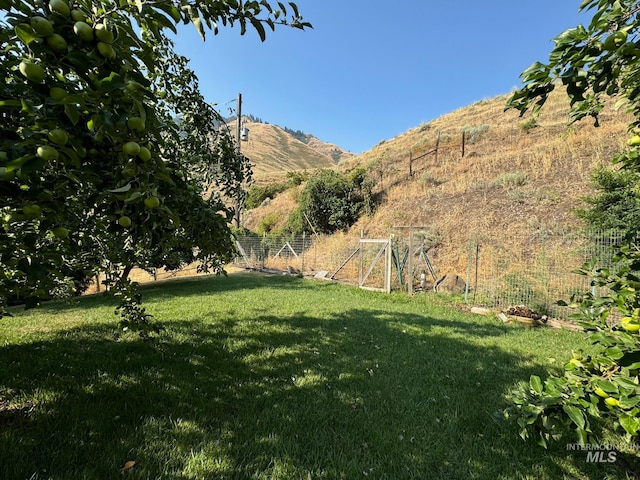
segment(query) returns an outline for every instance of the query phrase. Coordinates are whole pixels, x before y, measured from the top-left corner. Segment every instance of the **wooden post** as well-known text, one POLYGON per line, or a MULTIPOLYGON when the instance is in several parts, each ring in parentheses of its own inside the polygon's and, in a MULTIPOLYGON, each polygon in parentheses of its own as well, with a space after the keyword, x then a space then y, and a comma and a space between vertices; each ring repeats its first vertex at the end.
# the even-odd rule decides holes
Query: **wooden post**
POLYGON ((462 134, 462 156, 464 159, 465 153, 465 132, 463 129, 462 134))
POLYGON ((438 152, 440 140, 440 136, 441 132, 439 130, 438 134, 435 147, 435 163, 437 163, 438 159, 438 152))
POLYGON ((409 177, 411 177, 413 176, 412 167, 412 152, 410 149, 409 164, 409 177))

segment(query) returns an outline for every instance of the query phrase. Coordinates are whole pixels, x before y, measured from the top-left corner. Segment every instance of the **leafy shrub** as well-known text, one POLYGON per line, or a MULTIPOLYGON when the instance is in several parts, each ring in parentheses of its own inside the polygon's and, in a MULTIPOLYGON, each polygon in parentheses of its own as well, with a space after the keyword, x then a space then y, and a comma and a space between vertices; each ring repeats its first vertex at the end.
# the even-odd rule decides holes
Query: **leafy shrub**
POLYGON ((447 133, 443 133, 439 135, 440 143, 441 144, 445 144, 451 142, 452 138, 453 138, 451 134, 447 133))
POLYGON ((245 205, 247 209, 251 209, 259 207, 268 198, 273 198, 279 194, 287 190, 300 185, 309 179, 309 174, 305 171, 301 172, 287 172, 286 176, 287 181, 283 183, 275 183, 263 186, 252 185, 248 190, 247 197, 245 201, 245 205))
POLYGON ((247 197, 245 201, 245 205, 247 209, 251 209, 259 207, 267 198, 274 198, 277 194, 281 193, 287 189, 287 184, 283 183, 277 183, 264 186, 251 185, 248 190, 247 197))
POLYGON ((482 124, 475 127, 467 127, 463 128, 463 132, 465 135, 467 145, 468 144, 472 144, 476 143, 485 132, 490 128, 488 124, 482 124))
POLYGON ((281 215, 277 212, 271 212, 260 222, 257 228, 257 233, 261 235, 267 233, 268 234, 273 232, 275 227, 280 219, 281 215))
POLYGON ((309 173, 305 170, 303 171, 293 171, 287 172, 286 176, 287 180, 287 185, 289 188, 301 185, 303 183, 309 179, 309 173))
MULTIPOLYGON (((322 170, 309 179, 300 196, 299 207, 289 218, 288 230, 294 233, 302 233, 305 229, 305 224, 310 223, 317 233, 332 233, 338 230, 345 229, 352 225, 358 218, 363 205, 362 193, 349 179, 340 173, 330 170, 322 170)), ((361 181, 360 177, 357 173, 352 180, 361 181)))
MULTIPOLYGON (((640 435, 640 386, 637 381, 640 370, 640 297, 632 286, 640 286, 640 278, 636 272, 640 263, 640 252, 637 245, 630 243, 619 249, 612 268, 599 270, 594 276, 593 284, 599 287, 606 287, 609 295, 598 297, 588 293, 574 297, 574 305, 580 312, 573 317, 587 330, 589 342, 595 346, 596 352, 591 355, 585 355, 580 351, 574 352, 562 376, 551 376, 543 382, 538 376, 532 376, 528 384, 522 383, 508 395, 512 406, 505 410, 505 416, 516 420, 521 430, 519 435, 524 439, 532 435, 545 447, 551 439, 557 439, 570 427, 574 428, 579 444, 586 445, 593 437, 592 421, 601 418, 610 419, 615 427, 631 439, 640 435), (621 321, 611 320, 612 314, 621 315, 621 321)), ((594 275, 595 261, 583 266, 580 274, 587 276, 594 275)))
POLYGON ((493 181, 496 186, 501 186, 504 188, 512 188, 525 185, 528 182, 526 173, 519 171, 512 172, 505 172, 501 174, 493 181))
POLYGON ((520 124, 519 123, 519 128, 524 131, 528 133, 531 130, 539 126, 537 121, 537 117, 531 117, 531 118, 524 122, 520 124))
POLYGON ((591 207, 578 210, 578 215, 586 222, 589 227, 599 229, 617 229, 624 230, 630 225, 640 225, 640 199, 637 192, 639 186, 637 173, 629 170, 616 170, 608 168, 600 168, 593 172, 591 180, 598 192, 595 196, 585 198, 584 201, 591 207))
POLYGON ((427 171, 422 174, 420 178, 421 182, 428 186, 438 186, 442 184, 444 182, 442 182, 435 178, 435 177, 432 172, 428 171, 427 171))

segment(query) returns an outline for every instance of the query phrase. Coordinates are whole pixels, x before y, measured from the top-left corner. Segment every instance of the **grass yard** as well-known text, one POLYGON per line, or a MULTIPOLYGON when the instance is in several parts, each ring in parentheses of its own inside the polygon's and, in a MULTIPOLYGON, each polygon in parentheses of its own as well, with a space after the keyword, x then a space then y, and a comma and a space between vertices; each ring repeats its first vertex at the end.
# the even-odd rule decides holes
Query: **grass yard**
POLYGON ((559 367, 570 358, 571 350, 585 347, 583 334, 506 325, 493 318, 465 314, 427 295, 378 294, 340 285, 288 277, 234 274, 227 278, 202 277, 154 284, 144 288, 145 305, 167 328, 154 342, 115 331, 114 303, 106 297, 95 296, 50 304, 36 311, 15 311, 15 317, 0 320, 0 479, 17 479, 392 479, 496 479, 627 478, 625 471, 638 466, 637 455, 619 456, 618 463, 587 463, 586 452, 566 450, 576 440, 570 435, 547 450, 519 439, 516 426, 493 417, 505 406, 504 393, 518 381, 559 367))

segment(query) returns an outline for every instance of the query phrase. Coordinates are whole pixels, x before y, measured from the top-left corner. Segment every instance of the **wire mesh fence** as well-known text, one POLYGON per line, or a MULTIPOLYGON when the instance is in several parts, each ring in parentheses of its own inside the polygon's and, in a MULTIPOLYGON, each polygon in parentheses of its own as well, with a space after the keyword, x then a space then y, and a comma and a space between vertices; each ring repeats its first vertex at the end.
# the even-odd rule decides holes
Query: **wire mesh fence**
POLYGON ((253 269, 273 270, 304 275, 314 275, 319 273, 324 277, 347 283, 356 284, 358 277, 358 268, 355 262, 351 261, 357 252, 359 244, 359 237, 344 237, 340 238, 305 234, 300 236, 249 236, 237 238, 237 244, 239 253, 234 262, 234 266, 253 269))
MULTIPOLYGON (((443 280, 454 278, 452 291, 464 296, 465 302, 505 310, 508 306, 524 305, 540 313, 556 318, 566 319, 572 312, 569 308, 557 305, 559 300, 569 301, 572 295, 589 291, 601 295, 590 284, 590 277, 573 273, 587 262, 596 259, 595 269, 611 266, 615 249, 625 238, 619 231, 599 231, 569 235, 544 235, 505 239, 483 238, 472 233, 468 242, 445 242, 423 229, 412 228, 409 235, 406 229, 387 239, 367 239, 347 234, 286 236, 246 236, 237 239, 238 254, 233 264, 237 267, 316 277, 376 290, 390 289, 414 293, 438 290, 443 280)), ((184 276, 198 275, 197 265, 190 265, 179 271, 132 272, 134 280, 144 282, 184 276)), ((94 290, 99 292, 101 283, 98 278, 94 290)))
POLYGON ((342 235, 324 236, 261 237, 255 236, 238 238, 239 253, 234 265, 246 268, 272 270, 310 276, 314 275, 368 288, 381 288, 388 275, 393 289, 416 292, 432 290, 444 277, 455 277, 458 290, 468 303, 500 308, 516 305, 525 305, 541 313, 557 318, 567 318, 571 311, 556 304, 560 300, 568 301, 572 295, 591 290, 590 278, 573 272, 592 259, 597 259, 597 267, 610 265, 613 255, 613 247, 622 241, 623 235, 615 230, 567 235, 541 236, 516 239, 510 238, 501 242, 472 235, 468 245, 436 245, 422 232, 408 241, 407 236, 396 235, 390 246, 393 260, 385 264, 379 243, 362 243, 360 237, 342 235))
POLYGON ((474 288, 470 290, 469 301, 485 304, 492 307, 505 307, 513 305, 525 305, 543 314, 558 318, 565 318, 572 313, 570 309, 558 305, 558 301, 569 301, 572 295, 589 291, 599 295, 590 284, 591 278, 574 272, 592 259, 597 261, 595 268, 607 267, 611 264, 615 247, 623 240, 623 233, 615 231, 585 233, 584 234, 555 236, 544 236, 529 244, 528 248, 516 251, 507 244, 475 240, 470 243, 471 257, 473 264, 470 269, 469 281, 474 288))

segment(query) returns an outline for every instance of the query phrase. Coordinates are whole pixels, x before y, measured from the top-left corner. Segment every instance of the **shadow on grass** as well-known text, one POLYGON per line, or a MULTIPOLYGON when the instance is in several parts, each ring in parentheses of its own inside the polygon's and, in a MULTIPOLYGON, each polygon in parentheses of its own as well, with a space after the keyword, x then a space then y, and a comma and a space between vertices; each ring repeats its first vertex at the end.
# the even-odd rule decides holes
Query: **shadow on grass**
MULTIPOLYGON (((324 288, 331 288, 339 286, 332 282, 304 283, 299 278, 286 275, 273 275, 242 272, 238 272, 227 275, 215 275, 171 278, 153 282, 142 283, 139 288, 142 295, 143 305, 153 301, 165 301, 177 297, 203 296, 228 292, 238 292, 268 288, 296 291, 313 290, 324 288)), ((100 305, 117 306, 117 301, 107 292, 103 291, 95 294, 61 300, 45 302, 41 308, 54 312, 63 311, 71 306, 81 305, 85 308, 100 305)), ((11 308, 15 312, 20 312, 24 310, 24 306, 16 306, 11 308)))
POLYGON ((533 374, 546 375, 543 368, 530 366, 531 359, 517 356, 484 340, 511 334, 514 330, 498 325, 357 308, 322 318, 302 312, 282 319, 271 315, 258 315, 250 321, 234 317, 167 322, 168 332, 151 343, 128 337, 115 341, 110 326, 77 328, 56 334, 51 340, 0 347, 0 477, 6 479, 33 478, 116 478, 123 464, 132 459, 137 465, 122 474, 129 478, 281 478, 493 479, 504 478, 620 477, 617 465, 585 463, 584 452, 567 452, 562 443, 546 451, 518 439, 516 427, 494 420, 493 414, 504 407, 503 393, 517 381, 533 374))

